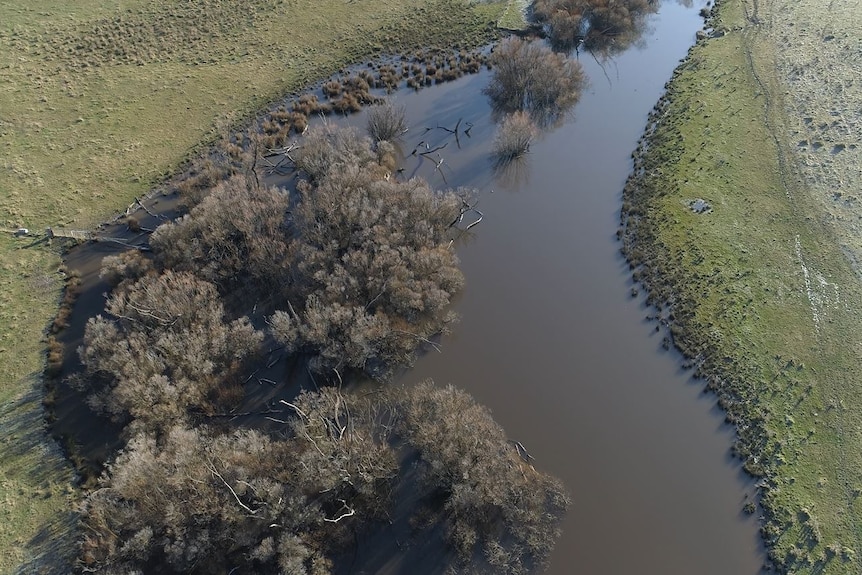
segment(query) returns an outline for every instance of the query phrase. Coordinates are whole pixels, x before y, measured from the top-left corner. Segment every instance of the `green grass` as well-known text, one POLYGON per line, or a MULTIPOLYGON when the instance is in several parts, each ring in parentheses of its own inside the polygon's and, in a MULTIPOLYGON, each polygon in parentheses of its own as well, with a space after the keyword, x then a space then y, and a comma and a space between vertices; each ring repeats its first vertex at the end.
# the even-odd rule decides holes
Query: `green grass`
MULTIPOLYGON (((24 226, 39 234, 47 226, 87 229, 124 208, 133 198, 147 193, 198 151, 279 96, 332 73, 343 66, 389 50, 410 50, 428 45, 476 45, 488 41, 505 3, 472 4, 459 0, 199 0, 184 1, 100 0, 22 2, 0 0, 0 229, 9 230, 24 226)), ((0 430, 0 501, 0 573, 37 572, 68 550, 70 515, 75 494, 66 490, 71 477, 61 458, 44 441, 40 398, 46 327, 57 308, 62 280, 56 248, 4 234, 0 238, 0 430)))
POLYGON ((862 401, 857 390, 862 382, 859 360, 862 324, 858 306, 862 293, 858 279, 803 189, 798 189, 782 136, 780 90, 770 66, 770 46, 744 17, 742 0, 724 0, 716 25, 733 31, 695 47, 670 84, 666 104, 641 160, 644 172, 627 191, 625 211, 632 216, 626 239, 631 259, 645 265, 641 273, 656 301, 673 302, 674 337, 686 354, 703 362, 701 370, 740 429, 739 452, 747 456, 746 468, 765 477, 766 541, 782 571, 798 573, 860 573, 862 503, 857 495, 862 492, 862 401), (712 212, 696 215, 688 205, 698 197, 712 204, 712 212))
POLYGON ((508 0, 505 11, 499 19, 497 23, 498 27, 505 30, 510 30, 514 31, 523 30, 527 28, 529 24, 526 15, 527 10, 531 2, 528 0, 508 0))

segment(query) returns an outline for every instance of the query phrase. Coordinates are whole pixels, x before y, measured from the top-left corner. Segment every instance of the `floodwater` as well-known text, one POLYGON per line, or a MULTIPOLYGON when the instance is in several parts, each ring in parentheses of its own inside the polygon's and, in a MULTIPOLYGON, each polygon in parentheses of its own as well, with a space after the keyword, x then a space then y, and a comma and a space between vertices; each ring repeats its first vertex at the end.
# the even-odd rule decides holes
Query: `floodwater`
MULTIPOLYGON (((540 469, 561 477, 574 498, 548 571, 553 574, 741 575, 758 573, 764 561, 756 520, 741 511, 756 489, 729 453, 733 433, 714 401, 680 364, 678 353, 662 349, 663 332, 644 318, 652 311, 632 292, 631 273, 620 255, 616 237, 623 184, 631 168, 630 156, 646 123, 647 115, 703 22, 697 15, 704 2, 688 7, 665 1, 639 46, 600 66, 588 53, 579 55, 592 83, 565 124, 542 135, 525 161, 499 174, 492 169, 489 154, 494 128, 486 102, 479 93, 489 80, 486 73, 416 94, 401 93, 396 97, 414 119, 404 143, 406 173, 423 175, 436 185, 476 186, 484 219, 458 247, 467 287, 455 307, 463 319, 442 342, 442 353, 428 352, 403 378, 407 383, 429 378, 463 388, 489 408, 511 438, 524 443, 540 469), (447 146, 424 160, 408 155, 420 141, 447 146), (473 123, 469 139, 462 134, 458 142, 438 125, 452 129, 458 121, 473 123)), ((362 127, 361 117, 350 122, 362 127)))
MULTIPOLYGON (((704 0, 689 8, 666 0, 639 45, 602 64, 586 53, 579 56, 592 83, 563 125, 544 132, 523 161, 495 171, 489 156, 495 127, 482 89, 488 84, 488 71, 416 93, 401 92, 393 97, 407 108, 411 127, 402 142, 404 176, 421 175, 437 187, 468 186, 476 189, 483 220, 457 243, 467 286, 455 305, 462 319, 441 342, 441 353, 429 351, 401 378, 405 384, 428 378, 462 387, 490 409, 511 438, 525 445, 539 469, 561 477, 574 498, 549 568, 550 574, 754 575, 765 561, 755 519, 741 512, 756 488, 729 453, 733 436, 712 396, 703 394, 675 352, 663 350, 664 333, 644 317, 652 312, 632 290, 631 273, 620 255, 616 237, 623 184, 631 168, 631 154, 665 82, 694 39, 704 0)), ((73 254, 69 265, 83 270, 85 283, 98 286, 85 292, 75 309, 100 309, 104 299, 96 280, 98 258, 118 250, 104 243, 90 252, 73 254)), ((93 428, 98 459, 117 446, 104 440, 112 435, 81 422, 93 418, 81 402, 60 402, 55 432, 93 428)), ((86 317, 76 314, 64 339, 80 339, 86 317)), ((339 122, 364 127, 363 114, 339 122)), ((414 573, 410 565, 389 565, 398 573, 414 573)))

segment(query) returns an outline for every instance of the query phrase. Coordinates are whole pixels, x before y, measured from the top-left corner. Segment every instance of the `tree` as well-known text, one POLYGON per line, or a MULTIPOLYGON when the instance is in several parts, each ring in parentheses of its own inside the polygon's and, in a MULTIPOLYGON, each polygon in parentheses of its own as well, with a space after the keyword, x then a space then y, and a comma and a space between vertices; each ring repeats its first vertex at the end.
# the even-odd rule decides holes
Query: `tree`
POLYGON ((402 106, 396 106, 389 101, 373 106, 368 113, 368 121, 367 125, 369 134, 374 142, 388 141, 399 137, 405 133, 407 129, 406 116, 406 109, 402 106))
POLYGON ((656 0, 537 0, 534 13, 538 21, 548 26, 551 45, 557 50, 568 51, 581 45, 592 53, 607 58, 628 48, 640 38, 646 25, 646 17, 658 10, 660 2, 656 0))
POLYGON ((392 366, 409 362, 414 351, 436 333, 441 332, 452 318, 447 312, 452 296, 462 287, 463 279, 448 233, 451 225, 458 219, 463 201, 454 192, 436 193, 420 180, 401 182, 383 180, 370 170, 356 164, 343 166, 323 179, 316 187, 306 184, 300 186, 300 200, 293 212, 290 250, 291 281, 286 290, 287 308, 275 313, 271 321, 277 338, 291 349, 315 352, 318 368, 360 368, 383 378, 392 366))
POLYGON ((555 53, 538 41, 525 41, 515 37, 510 37, 501 42, 492 54, 493 73, 491 81, 485 92, 490 98, 493 106, 498 112, 507 113, 526 111, 538 125, 549 125, 560 119, 575 104, 586 81, 580 64, 564 55, 555 53))
POLYGON ((164 268, 193 273, 202 279, 217 284, 224 293, 235 291, 268 291, 282 282, 283 261, 286 256, 285 219, 288 206, 288 196, 286 192, 270 187, 258 186, 243 176, 237 175, 216 185, 206 197, 187 215, 176 221, 163 224, 152 235, 150 243, 156 255, 156 262, 164 268))
POLYGON ((519 574, 541 564, 558 534, 557 523, 568 501, 557 481, 534 470, 506 438, 487 410, 453 387, 437 388, 428 382, 413 388, 360 395, 333 388, 304 392, 286 406, 291 413, 284 433, 271 436, 250 429, 221 433, 214 428, 174 426, 157 435, 144 432, 134 437, 107 470, 99 488, 87 497, 82 514, 86 528, 80 558, 87 571, 108 574, 151 572, 205 574, 231 571, 325 575, 331 571, 332 558, 354 541, 353 534, 387 517, 396 481, 406 481, 411 472, 404 462, 416 452, 420 453, 421 499, 444 502, 436 519, 443 521, 451 541, 458 547, 462 562, 482 571, 519 574), (485 563, 474 563, 475 552, 481 551, 485 563))
POLYGON ((492 145, 492 154, 497 165, 501 166, 526 154, 537 134, 537 129, 527 113, 522 111, 518 111, 511 114, 507 114, 500 125, 492 145))
POLYGON ((470 561, 476 551, 482 551, 487 562, 497 573, 522 573, 544 564, 559 535, 558 522, 570 503, 560 481, 538 472, 527 461, 517 444, 508 441, 503 430, 493 419, 489 411, 466 393, 451 386, 440 388, 427 381, 406 391, 400 409, 403 419, 401 429, 408 444, 418 450, 422 464, 420 471, 429 489, 443 497, 448 537, 465 561, 470 561))
POLYGON ((215 286, 186 273, 168 271, 161 275, 145 275, 136 281, 126 280, 117 287, 108 299, 106 310, 112 317, 99 316, 90 320, 85 330, 84 343, 79 352, 86 369, 94 406, 117 418, 133 417, 135 429, 157 430, 188 419, 193 413, 213 413, 222 397, 236 397, 232 390, 241 390, 239 379, 244 362, 256 352, 263 336, 244 317, 228 323, 215 286))
POLYGON ((173 427, 159 438, 149 434, 138 434, 108 469, 100 488, 87 497, 83 516, 87 529, 82 549, 82 562, 95 573, 133 572, 146 567, 152 572, 211 574, 241 567, 244 572, 277 572, 301 575, 324 575, 330 572, 330 558, 352 539, 352 528, 379 520, 388 503, 388 497, 398 466, 379 407, 360 395, 344 395, 335 389, 304 393, 290 405, 296 413, 290 424, 291 435, 272 438, 254 430, 239 430, 223 435, 204 428, 173 427))
POLYGON ((346 167, 364 167, 371 168, 377 162, 377 157, 372 149, 370 140, 361 136, 354 128, 338 128, 326 124, 322 126, 310 129, 304 137, 303 142, 296 155, 296 167, 306 175, 313 182, 320 182, 328 175, 337 173, 346 167))

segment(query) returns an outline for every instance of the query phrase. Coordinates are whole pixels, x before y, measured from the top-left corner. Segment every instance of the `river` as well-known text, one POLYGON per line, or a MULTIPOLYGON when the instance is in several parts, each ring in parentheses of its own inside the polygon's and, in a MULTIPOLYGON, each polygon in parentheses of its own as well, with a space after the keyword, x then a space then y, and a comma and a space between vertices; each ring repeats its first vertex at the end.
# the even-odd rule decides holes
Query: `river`
MULTIPOLYGON (((616 236, 623 184, 631 168, 630 156, 645 126, 647 115, 703 22, 698 13, 703 1, 689 8, 666 0, 639 45, 601 65, 588 54, 579 55, 591 83, 566 124, 541 136, 524 162, 503 173, 495 173, 488 158, 494 129, 482 90, 488 80, 487 72, 415 94, 400 93, 395 99, 406 106, 413 123, 404 144, 408 174, 422 161, 408 155, 419 140, 449 144, 433 156, 443 158, 442 176, 430 160, 415 171, 439 186, 452 183, 477 187, 484 219, 458 248, 467 287, 455 307, 463 319, 442 342, 442 353, 428 352, 404 378, 407 383, 429 378, 462 387, 491 409, 510 437, 524 443, 539 468, 561 478, 574 496, 548 574, 605 574, 718 575, 758 573, 765 559, 754 518, 743 514, 743 505, 756 494, 753 484, 729 453, 733 434, 711 396, 681 366, 679 354, 663 349, 664 333, 645 317, 652 311, 632 291, 631 271, 620 255, 616 236), (451 135, 435 126, 454 127, 460 118, 475 124, 459 150, 451 135)), ((350 122, 362 126, 361 116, 350 122)))

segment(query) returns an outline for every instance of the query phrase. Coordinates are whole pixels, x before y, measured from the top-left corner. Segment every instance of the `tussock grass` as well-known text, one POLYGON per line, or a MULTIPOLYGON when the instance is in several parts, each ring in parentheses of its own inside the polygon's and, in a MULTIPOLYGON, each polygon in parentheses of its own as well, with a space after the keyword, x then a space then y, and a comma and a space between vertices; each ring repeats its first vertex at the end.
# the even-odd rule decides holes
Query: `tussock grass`
POLYGON ((858 496, 862 489, 862 404, 857 393, 862 377, 858 360, 862 319, 858 308, 862 287, 829 231, 820 224, 820 212, 797 183, 782 130, 781 89, 772 75, 770 46, 744 17, 744 0, 724 0, 712 25, 734 31, 696 46, 678 70, 654 116, 654 130, 636 155, 635 173, 624 194, 624 250, 650 295, 670 321, 673 340, 695 363, 740 433, 735 448, 751 473, 763 477, 764 535, 771 556, 782 572, 838 574, 858 571, 862 517, 858 496), (713 212, 697 214, 688 207, 698 197, 713 205, 713 212))
MULTIPOLYGON (((192 0, 188 2, 128 0, 83 0, 72 2, 49 0, 37 3, 2 2, 0 11, 0 228, 41 230, 48 226, 86 229, 113 214, 169 176, 204 147, 279 96, 332 73, 346 65, 388 50, 414 51, 424 46, 475 46, 487 41, 504 6, 500 3, 475 5, 459 0, 359 0, 350 4, 340 0, 192 0)), ((31 399, 46 361, 46 330, 60 302, 57 249, 3 233, 0 242, 0 398, 17 409, 0 412, 0 430, 11 446, 18 440, 7 431, 23 420, 35 425, 42 420, 40 403, 31 399)), ((70 504, 66 497, 33 497, 45 477, 51 486, 70 482, 60 460, 3 450, 0 457, 0 496, 6 501, 0 519, 0 573, 39 571, 32 563, 38 542, 60 541, 70 504)), ((288 121, 296 130, 303 124, 298 116, 288 121)), ((206 166, 200 167, 201 181, 210 177, 206 166)))

